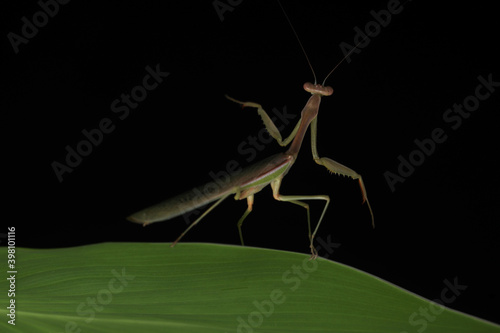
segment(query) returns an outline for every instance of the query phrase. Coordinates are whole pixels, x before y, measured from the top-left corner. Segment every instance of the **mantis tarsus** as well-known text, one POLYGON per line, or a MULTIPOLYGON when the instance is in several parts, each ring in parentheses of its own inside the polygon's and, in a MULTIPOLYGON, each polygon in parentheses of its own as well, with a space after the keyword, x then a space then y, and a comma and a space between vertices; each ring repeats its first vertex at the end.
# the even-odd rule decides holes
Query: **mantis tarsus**
MULTIPOLYGON (((363 201, 367 203, 371 215, 373 228, 374 224, 373 213, 368 200, 364 183, 361 176, 353 170, 327 157, 319 157, 316 141, 317 135, 317 117, 322 96, 331 96, 334 90, 324 83, 330 75, 357 47, 353 48, 328 74, 322 84, 316 84, 316 76, 299 38, 285 13, 287 19, 303 51, 315 78, 314 84, 308 82, 303 85, 304 90, 312 94, 301 112, 301 117, 290 135, 284 141, 276 126, 261 105, 253 102, 242 102, 226 95, 228 99, 245 107, 256 108, 269 134, 282 146, 292 143, 286 152, 276 154, 250 166, 232 178, 222 187, 218 186, 219 191, 213 191, 199 196, 193 195, 193 191, 182 194, 140 211, 128 217, 128 220, 145 225, 174 218, 195 209, 215 201, 209 208, 192 223, 188 227, 172 244, 172 247, 193 227, 197 224, 211 211, 230 195, 235 193, 235 200, 247 199, 247 209, 237 224, 242 245, 244 244, 241 227, 243 222, 252 210, 255 195, 268 185, 272 188, 274 198, 279 201, 291 202, 306 209, 311 253, 311 259, 315 259, 318 255, 313 243, 314 238, 327 210, 330 200, 329 195, 282 195, 279 190, 283 179, 296 160, 306 132, 309 127, 311 131, 311 145, 313 158, 316 163, 325 167, 332 173, 347 176, 358 181, 361 189, 363 201), (312 233, 311 230, 309 205, 301 200, 322 200, 326 202, 317 224, 312 233)), ((201 187, 197 193, 202 193, 201 187)))

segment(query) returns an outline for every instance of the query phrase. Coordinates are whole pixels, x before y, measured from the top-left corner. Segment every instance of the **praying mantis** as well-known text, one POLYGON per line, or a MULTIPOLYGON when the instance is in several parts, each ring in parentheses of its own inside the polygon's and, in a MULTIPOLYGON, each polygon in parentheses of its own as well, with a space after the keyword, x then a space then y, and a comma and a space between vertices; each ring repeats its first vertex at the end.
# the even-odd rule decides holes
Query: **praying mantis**
POLYGON ((325 85, 326 80, 345 59, 355 50, 359 43, 335 66, 325 78, 322 84, 317 84, 315 73, 299 38, 285 11, 281 7, 301 47, 313 74, 314 83, 306 82, 303 86, 304 90, 311 95, 301 112, 301 117, 288 137, 283 140, 281 134, 274 123, 261 105, 253 102, 243 102, 226 95, 227 99, 240 105, 244 108, 255 108, 261 118, 266 129, 273 139, 282 147, 290 146, 286 151, 271 156, 244 169, 236 175, 232 176, 224 185, 210 183, 191 191, 179 195, 128 216, 128 220, 145 226, 152 223, 171 219, 211 203, 214 203, 194 221, 187 228, 170 246, 175 246, 187 232, 201 221, 210 212, 229 196, 234 194, 234 200, 247 200, 247 209, 238 221, 237 225, 241 243, 244 246, 242 230, 242 224, 253 209, 254 195, 270 184, 274 199, 280 201, 293 203, 306 209, 307 215, 309 245, 311 252, 311 259, 316 259, 318 254, 314 244, 314 239, 330 203, 330 197, 326 195, 284 195, 280 193, 280 187, 284 178, 295 162, 308 129, 311 133, 311 146, 313 158, 316 163, 325 167, 332 173, 349 177, 358 181, 361 191, 363 202, 367 204, 374 228, 374 216, 367 195, 362 176, 348 167, 326 157, 320 157, 317 148, 317 118, 322 97, 333 95, 333 88, 325 85), (320 217, 312 233, 309 205, 302 200, 321 200, 325 203, 320 217))

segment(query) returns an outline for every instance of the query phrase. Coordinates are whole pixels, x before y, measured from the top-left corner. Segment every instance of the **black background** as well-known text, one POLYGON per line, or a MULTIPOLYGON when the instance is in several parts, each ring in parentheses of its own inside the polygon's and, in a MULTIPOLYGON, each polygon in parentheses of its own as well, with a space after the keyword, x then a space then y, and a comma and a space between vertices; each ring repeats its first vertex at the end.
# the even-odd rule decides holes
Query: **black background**
MULTIPOLYGON (((169 1, 160 5, 154 2, 69 2, 15 54, 6 33, 20 34, 23 16, 30 18, 41 8, 36 2, 17 2, 2 10, 3 95, 2 99, 5 195, 4 224, 16 226, 17 246, 39 248, 56 248, 104 242, 171 242, 187 227, 182 217, 143 228, 124 219, 133 212, 210 180, 209 172, 221 172, 232 159, 244 166, 250 164, 237 147, 263 127, 255 111, 242 108, 224 98, 224 94, 262 104, 268 112, 285 107, 290 114, 299 114, 309 95, 301 87, 313 78, 299 46, 278 4, 273 1, 243 1, 220 20, 211 2, 169 1), (115 129, 59 183, 51 165, 55 161, 64 163, 67 145, 75 148, 84 137, 80 131, 96 128, 103 117, 112 119, 115 129), (109 107, 113 101, 142 83, 146 66, 157 67, 171 74, 123 121, 109 107)), ((498 22, 493 4, 452 2, 436 7, 436 2, 410 1, 349 63, 344 62, 327 82, 336 92, 321 102, 318 131, 318 153, 347 165, 363 175, 377 225, 373 230, 356 181, 334 176, 312 161, 308 134, 298 160, 282 184, 282 194, 329 194, 333 200, 317 236, 341 244, 332 254, 320 250, 320 255, 356 267, 431 299, 439 298, 446 279, 469 286, 449 307, 500 323, 498 282, 499 188, 497 147, 499 88, 455 131, 442 120, 445 111, 474 93, 480 75, 498 80, 498 22), (383 175, 387 171, 397 173, 399 155, 406 157, 417 148, 413 140, 428 138, 435 128, 443 128, 448 138, 402 183, 398 183, 392 193, 383 175)), ((352 2, 326 1, 283 1, 320 80, 343 56, 339 43, 353 44, 355 26, 363 29, 373 18, 369 11, 387 9, 387 1, 352 2)), ((274 201, 269 187, 256 196, 254 210, 244 223, 244 237, 248 245, 308 253, 305 212, 300 207, 274 201)), ((247 205, 229 198, 186 236, 183 241, 240 244, 236 224, 247 205)), ((256 160, 284 150, 272 141, 260 152, 256 160)), ((323 203, 311 202, 312 218, 316 222, 323 203)), ((298 118, 281 132, 287 137, 298 118)))

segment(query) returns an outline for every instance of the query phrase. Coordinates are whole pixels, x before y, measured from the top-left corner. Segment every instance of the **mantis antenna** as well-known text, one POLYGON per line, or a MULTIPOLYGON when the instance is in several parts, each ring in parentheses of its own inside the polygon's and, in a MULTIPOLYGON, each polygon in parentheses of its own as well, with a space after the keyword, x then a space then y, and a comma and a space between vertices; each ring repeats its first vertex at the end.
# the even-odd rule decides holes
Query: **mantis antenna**
MULTIPOLYGON (((316 75, 312 65, 299 37, 290 20, 280 1, 281 0, 277 0, 278 3, 285 17, 295 36, 305 57, 314 77, 314 85, 316 85, 317 81, 316 75)), ((323 81, 322 86, 324 86, 328 78, 346 59, 356 50, 358 46, 366 40, 370 35, 368 32, 363 39, 359 42, 340 60, 327 75, 323 81)))
POLYGON ((325 85, 325 83, 328 78, 339 66, 341 64, 356 50, 358 46, 368 38, 368 36, 367 34, 365 38, 364 38, 359 42, 342 58, 327 75, 324 80, 322 84, 323 85, 325 85))
POLYGON ((281 8, 283 13, 297 40, 303 53, 312 72, 314 79, 314 83, 316 86, 317 80, 316 75, 312 65, 305 50, 297 33, 293 26, 293 25, 282 5, 280 1, 278 0, 277 1, 278 3, 281 8))

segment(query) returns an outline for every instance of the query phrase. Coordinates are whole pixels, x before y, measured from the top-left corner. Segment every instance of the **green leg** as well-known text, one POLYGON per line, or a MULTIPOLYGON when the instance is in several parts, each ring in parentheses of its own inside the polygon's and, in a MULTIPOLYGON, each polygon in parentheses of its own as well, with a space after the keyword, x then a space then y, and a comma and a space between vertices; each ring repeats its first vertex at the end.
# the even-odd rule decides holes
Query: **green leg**
POLYGON ((289 137, 283 140, 279 131, 271 119, 261 105, 253 102, 242 102, 238 100, 232 98, 226 95, 225 97, 230 100, 243 106, 244 107, 250 107, 257 108, 257 111, 264 123, 265 127, 271 136, 282 146, 286 146, 292 141, 295 136, 300 125, 300 119, 289 137))
POLYGON ((225 199, 231 194, 227 194, 223 196, 218 200, 211 206, 198 218, 190 225, 188 227, 171 245, 171 247, 174 247, 187 232, 193 227, 197 224, 210 212, 217 206, 225 199))
POLYGON ((242 246, 244 246, 244 244, 241 227, 242 227, 242 223, 252 210, 254 200, 254 196, 252 195, 251 195, 247 197, 247 209, 243 215, 239 220, 237 224, 238 229, 241 242, 242 246))
POLYGON ((366 191, 362 176, 353 170, 331 159, 324 157, 320 158, 318 153, 316 144, 317 128, 317 117, 311 123, 311 145, 313 156, 313 158, 316 163, 325 167, 331 172, 337 174, 347 176, 359 181, 363 199, 363 203, 366 202, 370 212, 372 220, 372 224, 373 228, 375 227, 374 222, 374 216, 370 204, 368 200, 366 191))
POLYGON ((325 214, 328 207, 331 198, 327 195, 281 195, 279 192, 280 187, 282 178, 274 180, 271 184, 273 191, 273 195, 275 199, 280 201, 289 202, 300 206, 305 208, 307 212, 308 230, 310 243, 310 247, 312 255, 310 259, 316 259, 318 255, 317 251, 313 244, 315 236, 325 214), (310 213, 308 204, 299 200, 322 200, 326 201, 324 208, 316 226, 311 235, 310 213))

